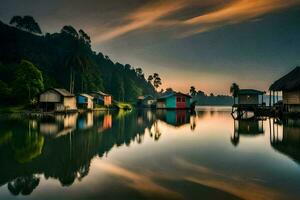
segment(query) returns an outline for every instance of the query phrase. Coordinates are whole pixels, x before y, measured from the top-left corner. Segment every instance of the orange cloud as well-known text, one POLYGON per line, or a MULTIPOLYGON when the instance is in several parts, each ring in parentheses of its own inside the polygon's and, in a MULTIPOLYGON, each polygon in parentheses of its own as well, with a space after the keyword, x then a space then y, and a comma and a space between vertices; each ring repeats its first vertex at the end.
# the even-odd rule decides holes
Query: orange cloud
POLYGON ((208 31, 213 29, 231 24, 241 23, 242 22, 259 17, 265 14, 280 10, 286 8, 290 7, 294 5, 300 4, 300 0, 284 0, 286 1, 278 0, 238 0, 222 8, 212 12, 194 17, 184 21, 184 24, 192 26, 201 26, 200 28, 194 29, 184 33, 182 36, 187 36, 208 31))
POLYGON ((147 4, 128 15, 123 18, 124 25, 113 27, 106 27, 107 30, 93 37, 94 42, 104 42, 133 31, 145 28, 161 27, 159 28, 177 27, 179 32, 176 32, 177 37, 185 37, 200 33, 206 32, 221 27, 232 24, 241 23, 248 20, 254 20, 266 14, 287 8, 296 5, 300 5, 300 0, 235 0, 216 10, 194 17, 184 20, 172 19, 172 14, 191 7, 199 7, 199 8, 208 6, 212 7, 217 7, 221 2, 217 0, 211 1, 179 0, 166 0, 162 1, 155 1, 155 3, 147 4), (165 18, 169 16, 169 20, 165 18))
POLYGON ((172 1, 166 0, 164 1, 160 1, 155 3, 149 4, 141 8, 125 17, 124 21, 128 21, 128 23, 124 25, 117 27, 113 28, 110 30, 94 38, 95 41, 98 42, 106 41, 125 34, 132 31, 143 28, 149 25, 151 25, 157 20, 183 8, 185 5, 186 0, 174 0, 172 1))

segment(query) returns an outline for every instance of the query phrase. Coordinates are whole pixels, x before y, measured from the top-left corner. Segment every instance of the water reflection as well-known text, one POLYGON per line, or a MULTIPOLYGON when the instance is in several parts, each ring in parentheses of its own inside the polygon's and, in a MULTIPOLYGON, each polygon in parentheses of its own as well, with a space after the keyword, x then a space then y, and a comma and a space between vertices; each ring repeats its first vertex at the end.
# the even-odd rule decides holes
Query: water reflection
MULTIPOLYGON (((42 195, 53 182, 60 185, 51 191, 58 192, 62 189, 70 189, 77 194, 90 195, 90 199, 97 199, 101 197, 110 199, 148 199, 263 199, 283 199, 289 195, 293 197, 299 196, 298 188, 300 177, 300 167, 291 167, 289 161, 300 163, 300 120, 292 119, 251 119, 233 120, 228 110, 198 110, 194 113, 182 110, 176 111, 159 110, 155 112, 150 110, 138 110, 130 112, 92 112, 80 114, 64 115, 52 115, 36 118, 26 118, 19 115, 0 117, 0 198, 7 198, 4 193, 9 192, 11 197, 19 195, 27 195, 31 198, 44 199, 42 195), (288 160, 271 160, 279 155, 286 155, 288 160), (113 196, 108 198, 108 194, 113 196)), ((67 190, 62 190, 66 198, 71 197, 67 190)))
POLYGON ((76 180, 80 181, 88 174, 91 160, 95 156, 101 157, 107 154, 114 146, 129 145, 133 140, 142 143, 144 134, 146 129, 150 130, 150 136, 157 141, 161 135, 157 121, 162 120, 175 127, 189 123, 190 114, 186 111, 177 112, 173 111, 154 113, 150 111, 140 111, 136 113, 120 113, 92 112, 81 114, 59 115, 52 115, 43 117, 36 119, 25 119, 21 117, 12 117, 6 118, 1 120, 0 155, 0 163, 2 163, 0 174, 0 185, 8 183, 7 187, 12 194, 30 194, 33 189, 38 185, 39 181, 37 174, 43 174, 47 178, 54 178, 59 180, 62 186, 69 186, 76 180))
POLYGON ((300 164, 300 119, 286 118, 281 120, 279 119, 270 119, 270 124, 271 122, 272 126, 270 126, 270 134, 271 132, 270 140, 272 147, 285 155, 286 155, 291 158, 299 164, 300 164))
POLYGON ((235 146, 237 146, 238 145, 240 140, 240 136, 251 136, 249 137, 256 136, 262 134, 264 134, 264 123, 265 119, 261 119, 251 118, 249 119, 240 119, 238 120, 234 119, 234 129, 233 134, 231 137, 231 143, 235 146))

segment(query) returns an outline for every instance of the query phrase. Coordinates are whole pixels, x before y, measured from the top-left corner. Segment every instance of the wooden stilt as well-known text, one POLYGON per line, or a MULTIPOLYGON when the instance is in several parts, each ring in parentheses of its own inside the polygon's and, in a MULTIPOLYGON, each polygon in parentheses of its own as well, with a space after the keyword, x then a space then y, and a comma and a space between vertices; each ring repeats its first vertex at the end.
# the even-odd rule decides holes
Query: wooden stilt
POLYGON ((269 105, 271 108, 272 103, 271 105, 272 95, 272 91, 270 89, 269 94, 269 105))

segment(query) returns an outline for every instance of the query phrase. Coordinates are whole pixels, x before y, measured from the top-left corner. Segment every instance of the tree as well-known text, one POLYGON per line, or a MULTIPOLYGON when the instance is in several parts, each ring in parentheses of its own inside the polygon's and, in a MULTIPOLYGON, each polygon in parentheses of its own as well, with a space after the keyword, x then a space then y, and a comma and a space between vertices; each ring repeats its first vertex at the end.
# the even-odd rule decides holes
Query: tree
POLYGON ((152 84, 152 80, 154 79, 152 75, 149 75, 147 81, 148 79, 148 82, 152 84))
POLYGON ((139 78, 143 78, 144 77, 143 70, 140 68, 136 68, 135 71, 136 73, 139 78))
POLYGON ((205 96, 205 93, 203 91, 199 90, 198 89, 197 96, 205 96))
POLYGON ((42 32, 38 24, 34 19, 32 16, 25 16, 23 17, 19 16, 15 16, 11 19, 10 23, 11 25, 15 25, 18 28, 20 28, 28 31, 32 33, 36 33, 41 34, 42 32))
POLYGON ((195 96, 197 92, 196 91, 195 87, 193 86, 190 87, 190 92, 191 96, 195 96))
POLYGON ((1 100, 6 100, 11 94, 11 90, 6 83, 1 80, 0 81, 0 96, 2 97, 1 100))
POLYGON ((231 93, 233 97, 234 103, 235 105, 235 100, 238 95, 239 89, 239 87, 236 83, 232 83, 231 87, 230 88, 230 93, 231 93))
POLYGON ((86 44, 90 45, 91 41, 90 36, 81 29, 79 31, 79 38, 85 42, 86 44))
POLYGON ((65 25, 61 30, 61 33, 69 35, 75 38, 78 38, 79 36, 75 28, 69 25, 65 25))
POLYGON ((132 69, 132 66, 129 64, 125 64, 124 66, 125 70, 129 70, 128 71, 132 69))
POLYGON ((162 86, 162 83, 161 78, 160 78, 158 73, 154 73, 153 76, 149 77, 151 76, 148 77, 148 81, 151 80, 149 81, 153 80, 153 85, 156 90, 161 84, 162 86))
POLYGON ((153 84, 156 89, 159 88, 160 85, 162 84, 161 79, 160 77, 156 77, 153 82, 153 84))
POLYGON ((23 98, 28 102, 29 102, 41 92, 44 88, 43 79, 41 71, 37 68, 30 62, 23 59, 18 67, 16 74, 16 78, 14 82, 14 89, 18 97, 23 98))
POLYGON ((20 16, 13 16, 11 20, 10 21, 11 26, 12 25, 16 24, 14 25, 18 28, 21 28, 22 26, 22 22, 23 18, 20 16))

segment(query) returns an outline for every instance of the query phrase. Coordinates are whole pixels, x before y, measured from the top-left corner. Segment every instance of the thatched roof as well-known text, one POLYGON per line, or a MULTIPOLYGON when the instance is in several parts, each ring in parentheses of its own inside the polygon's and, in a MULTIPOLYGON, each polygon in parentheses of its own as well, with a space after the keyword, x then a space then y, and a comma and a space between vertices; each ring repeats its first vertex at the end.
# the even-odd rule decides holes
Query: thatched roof
POLYGON ((296 68, 281 78, 276 81, 270 86, 269 90, 274 91, 287 91, 300 90, 300 66, 297 66, 296 68))

